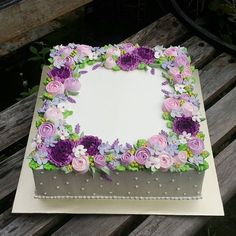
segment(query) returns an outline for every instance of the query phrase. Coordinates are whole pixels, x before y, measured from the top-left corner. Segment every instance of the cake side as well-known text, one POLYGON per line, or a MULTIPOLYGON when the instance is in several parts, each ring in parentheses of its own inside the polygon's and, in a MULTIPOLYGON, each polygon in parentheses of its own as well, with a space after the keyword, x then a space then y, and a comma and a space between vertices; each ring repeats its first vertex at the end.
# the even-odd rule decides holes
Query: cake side
POLYGON ((152 174, 146 171, 142 171, 137 173, 133 172, 116 172, 112 173, 110 181, 100 175, 95 175, 94 178, 88 173, 80 175, 73 172, 65 175, 62 171, 57 170, 51 171, 35 170, 33 171, 36 189, 35 196, 36 198, 55 199, 53 198, 63 199, 67 198, 76 199, 124 199, 149 200, 160 199, 183 200, 200 199, 201 197, 202 185, 204 177, 204 172, 197 172, 194 170, 183 173, 157 172, 152 174))

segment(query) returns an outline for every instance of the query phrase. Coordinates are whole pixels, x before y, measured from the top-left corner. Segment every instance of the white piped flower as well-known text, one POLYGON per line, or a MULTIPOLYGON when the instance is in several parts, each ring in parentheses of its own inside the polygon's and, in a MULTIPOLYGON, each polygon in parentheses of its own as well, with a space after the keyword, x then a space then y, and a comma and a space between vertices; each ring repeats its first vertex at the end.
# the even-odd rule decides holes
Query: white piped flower
POLYGON ((183 93, 187 91, 184 89, 184 87, 186 85, 177 84, 175 86, 175 90, 180 93, 183 93))
POLYGON ((154 172, 159 169, 160 169, 160 160, 159 158, 154 156, 150 156, 145 163, 145 167, 147 168, 151 168, 151 171, 154 172))
POLYGON ((79 145, 75 147, 74 147, 72 151, 73 151, 74 155, 77 157, 84 156, 87 150, 88 149, 85 149, 83 145, 79 145))
POLYGON ((191 133, 187 133, 185 130, 182 134, 183 135, 179 135, 179 140, 181 144, 186 144, 187 142, 191 137, 191 133))

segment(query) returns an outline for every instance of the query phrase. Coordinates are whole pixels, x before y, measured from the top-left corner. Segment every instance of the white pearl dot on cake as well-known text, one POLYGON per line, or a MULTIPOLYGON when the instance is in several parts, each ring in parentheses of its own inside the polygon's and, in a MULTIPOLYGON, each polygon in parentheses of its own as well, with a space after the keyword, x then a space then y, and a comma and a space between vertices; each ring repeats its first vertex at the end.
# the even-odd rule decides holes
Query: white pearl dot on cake
POLYGON ((150 194, 150 191, 148 191, 147 194, 150 194))
POLYGON ((44 174, 44 171, 41 171, 40 174, 44 174))
POLYGON ((175 182, 175 179, 171 179, 171 182, 175 182))
POLYGON ((151 182, 152 181, 147 181, 147 184, 150 184, 151 182))
POLYGON ((157 181, 160 179, 156 178, 154 179, 157 181))
POLYGON ((186 193, 183 193, 184 196, 186 196, 186 193))
POLYGON ((138 180, 138 177, 133 178, 136 180, 138 180))
POLYGON ((129 195, 132 193, 130 192, 126 193, 129 195))
POLYGON ((114 192, 110 191, 109 194, 112 194, 114 192))
POLYGON ((68 192, 66 193, 69 195, 72 193, 68 192))
POLYGON ((47 195, 47 192, 44 192, 44 195, 47 195))
POLYGON ((137 185, 135 185, 135 188, 139 188, 139 186, 137 185))
POLYGON ((198 190, 197 194, 200 195, 200 192, 198 190))
POLYGON ((167 192, 164 192, 165 195, 167 195, 167 192))
POLYGON ((97 193, 93 193, 93 196, 97 195, 95 194, 97 193))
POLYGON ((56 179, 58 177, 54 176, 53 175, 53 179, 56 179))
POLYGON ((103 188, 103 185, 100 185, 100 188, 103 188))
POLYGON ((180 187, 177 187, 177 191, 180 191, 180 187))
POLYGON ((67 180, 66 185, 69 185, 69 182, 67 180))
POLYGON ((100 180, 103 180, 103 177, 100 177, 100 180))
POLYGON ((60 187, 61 186, 56 186, 56 189, 59 189, 60 187))
POLYGON ((40 182, 40 185, 43 185, 43 182, 40 182))
POLYGON ((86 179, 87 184, 89 181, 89 179, 86 179))
POLYGON ((121 184, 118 182, 115 184, 118 186, 121 184))
POLYGON ((194 187, 197 188, 199 186, 195 184, 194 187))
POLYGON ((162 184, 159 184, 160 189, 162 186, 162 184))
POLYGON ((115 172, 116 175, 119 175, 119 172, 115 172))
POLYGON ((83 187, 80 189, 83 191, 86 189, 83 187))

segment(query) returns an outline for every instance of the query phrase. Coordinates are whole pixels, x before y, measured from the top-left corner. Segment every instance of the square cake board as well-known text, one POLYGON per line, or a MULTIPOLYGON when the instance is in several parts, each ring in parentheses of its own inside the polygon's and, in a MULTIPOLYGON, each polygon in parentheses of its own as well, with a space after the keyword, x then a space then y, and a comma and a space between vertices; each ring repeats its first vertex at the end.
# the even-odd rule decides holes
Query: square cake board
MULTIPOLYGON (((34 193, 35 187, 34 185, 33 174, 28 165, 29 161, 27 157, 31 151, 31 142, 36 133, 35 122, 37 118, 37 109, 41 106, 42 102, 40 98, 44 88, 43 81, 46 77, 48 68, 45 66, 42 73, 40 85, 35 108, 25 155, 18 184, 12 211, 12 213, 40 213, 53 214, 57 213, 80 214, 135 214, 158 215, 199 215, 224 216, 224 211, 218 183, 217 176, 211 147, 207 124, 206 120, 201 123, 201 129, 205 134, 205 142, 206 150, 210 151, 210 155, 207 159, 209 163, 209 168, 205 173, 202 192, 202 199, 198 200, 122 200, 106 199, 102 200, 86 199, 65 199, 61 200, 55 199, 34 199, 34 193)), ((201 114, 206 118, 198 73, 197 71, 195 75, 197 79, 196 88, 201 104, 201 114)))

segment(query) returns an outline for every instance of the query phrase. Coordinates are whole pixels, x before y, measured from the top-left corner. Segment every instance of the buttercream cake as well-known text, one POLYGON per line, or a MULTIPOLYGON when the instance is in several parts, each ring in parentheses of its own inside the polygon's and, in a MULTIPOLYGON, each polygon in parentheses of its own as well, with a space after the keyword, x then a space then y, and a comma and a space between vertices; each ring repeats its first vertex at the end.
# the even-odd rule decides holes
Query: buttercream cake
POLYGON ((44 92, 42 96, 42 104, 38 112, 38 118, 36 122, 37 133, 32 143, 33 150, 30 155, 29 165, 33 172, 35 184, 35 197, 40 198, 139 199, 200 199, 205 170, 209 167, 206 158, 210 155, 204 146, 204 135, 200 127, 200 122, 205 119, 200 115, 200 103, 194 87, 196 80, 193 73, 195 69, 191 64, 186 48, 178 46, 166 48, 159 46, 153 48, 126 43, 99 47, 71 43, 66 46, 60 45, 54 47, 50 54, 50 64, 47 75, 44 81, 44 92))

